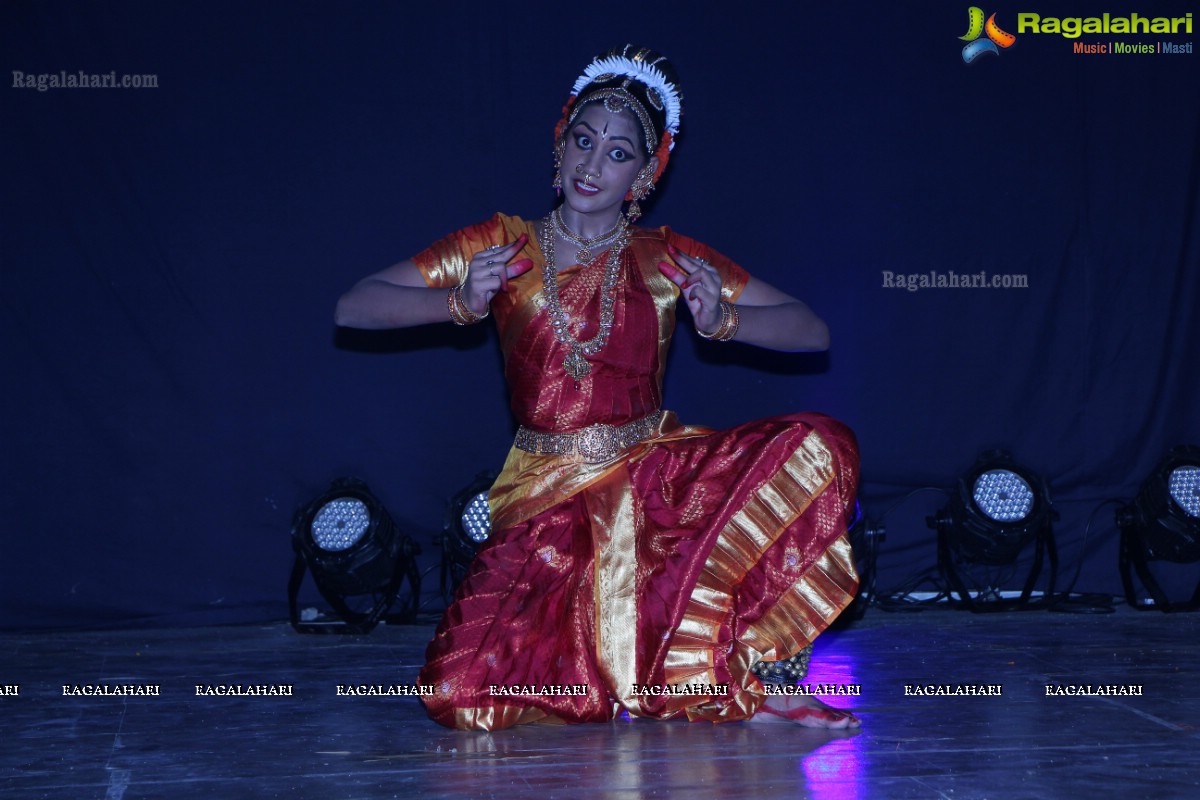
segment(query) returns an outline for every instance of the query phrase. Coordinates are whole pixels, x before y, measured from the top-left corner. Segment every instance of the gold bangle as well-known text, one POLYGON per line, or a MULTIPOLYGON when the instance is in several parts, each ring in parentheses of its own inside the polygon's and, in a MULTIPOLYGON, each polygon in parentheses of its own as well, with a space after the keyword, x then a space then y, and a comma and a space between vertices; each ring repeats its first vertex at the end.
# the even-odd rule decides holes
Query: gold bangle
POLYGON ((490 307, 481 315, 474 312, 466 303, 463 297, 463 285, 461 284, 450 289, 447 295, 447 306, 451 320, 457 325, 462 326, 477 324, 489 315, 490 307))
POLYGON ((731 319, 728 330, 720 341, 729 341, 734 339, 740 324, 740 318, 738 309, 736 305, 732 303, 727 303, 730 311, 731 319))
POLYGON ((450 318, 455 325, 464 326, 470 324, 469 320, 464 318, 460 310, 457 293, 460 287, 454 287, 449 290, 447 294, 447 306, 450 318))
POLYGON ((721 301, 719 305, 721 312, 721 320, 716 330, 708 334, 697 327, 697 332, 701 337, 714 341, 728 341, 733 339, 739 325, 739 315, 735 305, 726 301, 721 301))
POLYGON ((721 314, 721 318, 716 329, 712 333, 707 333, 698 327, 696 329, 697 333, 703 338, 713 340, 715 340, 727 323, 728 312, 726 308, 727 304, 725 301, 720 301, 719 306, 721 314))

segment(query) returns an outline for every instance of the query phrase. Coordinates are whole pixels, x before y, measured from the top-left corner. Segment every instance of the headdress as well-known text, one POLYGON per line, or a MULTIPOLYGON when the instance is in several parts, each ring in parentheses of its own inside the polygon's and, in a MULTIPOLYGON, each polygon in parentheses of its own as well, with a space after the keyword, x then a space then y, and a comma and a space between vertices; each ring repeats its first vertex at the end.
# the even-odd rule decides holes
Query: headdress
POLYGON ((680 127, 682 96, 668 61, 662 56, 648 49, 627 45, 593 59, 575 83, 555 132, 556 143, 585 105, 591 102, 603 102, 606 109, 615 113, 628 108, 639 120, 645 137, 646 153, 658 157, 659 162, 653 178, 657 180, 664 170, 680 127))

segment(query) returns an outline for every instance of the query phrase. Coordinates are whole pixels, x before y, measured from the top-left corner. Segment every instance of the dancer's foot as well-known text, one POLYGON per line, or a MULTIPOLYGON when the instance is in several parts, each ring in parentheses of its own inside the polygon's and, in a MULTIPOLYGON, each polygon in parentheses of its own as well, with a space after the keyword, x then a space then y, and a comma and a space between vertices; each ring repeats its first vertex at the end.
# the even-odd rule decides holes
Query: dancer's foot
POLYGON ((793 696, 773 695, 767 697, 764 703, 750 720, 754 722, 791 722, 802 726, 834 730, 841 730, 861 727, 861 721, 852 713, 831 707, 812 695, 797 695, 793 696))

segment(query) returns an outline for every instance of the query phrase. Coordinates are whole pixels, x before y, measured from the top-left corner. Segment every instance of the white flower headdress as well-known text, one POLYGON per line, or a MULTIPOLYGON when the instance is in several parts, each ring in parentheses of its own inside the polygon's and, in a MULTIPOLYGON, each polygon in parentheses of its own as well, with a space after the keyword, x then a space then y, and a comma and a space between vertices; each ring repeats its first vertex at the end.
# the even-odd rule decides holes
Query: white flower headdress
POLYGON ((572 88, 572 97, 578 96, 590 83, 602 83, 621 77, 633 79, 647 87, 647 100, 659 111, 665 112, 664 134, 670 134, 666 141, 667 149, 673 149, 680 125, 682 95, 677 85, 671 82, 656 65, 665 58, 660 56, 651 61, 645 60, 650 52, 643 48, 634 49, 630 44, 620 52, 598 57, 587 66, 572 88))

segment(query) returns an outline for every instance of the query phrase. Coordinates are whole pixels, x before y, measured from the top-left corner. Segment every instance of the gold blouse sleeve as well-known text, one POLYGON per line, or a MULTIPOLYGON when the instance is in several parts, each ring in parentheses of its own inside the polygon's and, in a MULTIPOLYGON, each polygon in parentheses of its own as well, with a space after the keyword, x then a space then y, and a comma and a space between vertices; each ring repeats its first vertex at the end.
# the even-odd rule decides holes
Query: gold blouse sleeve
POLYGON ((722 299, 731 302, 736 302, 749 280, 749 273, 737 263, 710 247, 698 241, 674 232, 667 228, 662 228, 666 242, 687 255, 703 259, 716 269, 722 280, 722 299))
POLYGON ((510 241, 506 229, 505 221, 511 219, 497 213, 489 220, 457 231, 436 242, 413 258, 427 285, 433 288, 447 288, 459 285, 465 280, 470 259, 477 253, 490 247, 510 241))

